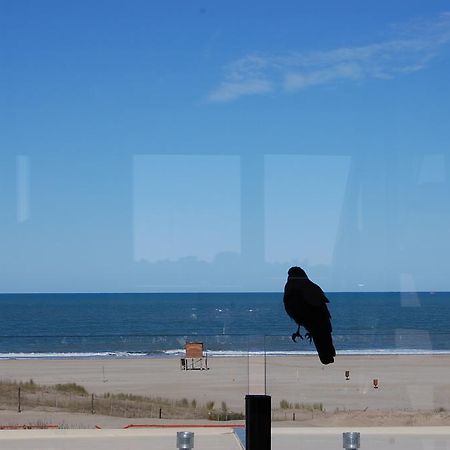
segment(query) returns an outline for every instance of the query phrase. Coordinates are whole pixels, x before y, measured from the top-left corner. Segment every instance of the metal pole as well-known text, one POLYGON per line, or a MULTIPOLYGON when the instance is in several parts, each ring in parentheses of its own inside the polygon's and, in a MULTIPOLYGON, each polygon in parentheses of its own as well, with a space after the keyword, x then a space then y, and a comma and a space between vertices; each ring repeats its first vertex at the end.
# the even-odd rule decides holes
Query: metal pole
POLYGON ((177 432, 177 448, 181 450, 191 450, 194 446, 194 432, 182 431, 181 432, 177 432))
POLYGON ((344 432, 343 435, 343 448, 347 450, 355 450, 360 448, 360 433, 358 432, 344 432))
POLYGON ((267 364, 266 345, 266 337, 264 334, 264 393, 266 396, 267 392, 267 364))

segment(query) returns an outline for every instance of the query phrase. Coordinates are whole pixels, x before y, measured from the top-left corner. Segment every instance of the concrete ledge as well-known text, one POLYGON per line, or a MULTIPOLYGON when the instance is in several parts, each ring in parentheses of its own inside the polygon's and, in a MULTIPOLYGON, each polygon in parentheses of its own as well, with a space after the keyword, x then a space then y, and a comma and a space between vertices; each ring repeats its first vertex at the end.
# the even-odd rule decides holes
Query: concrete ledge
POLYGON ((193 431, 195 435, 195 450, 241 450, 238 440, 231 429, 203 429, 186 427, 178 430, 173 428, 149 429, 110 429, 88 430, 6 430, 0 431, 0 448, 31 450, 54 448, 73 450, 87 447, 91 450, 117 450, 127 448, 138 450, 144 449, 161 450, 176 449, 176 431, 193 431))
POLYGON ((309 435, 322 436, 339 434, 350 431, 357 431, 365 435, 407 435, 416 436, 420 435, 435 436, 450 436, 450 426, 434 426, 424 427, 420 426, 402 427, 364 427, 350 426, 348 427, 286 427, 272 428, 272 435, 276 434, 281 435, 309 435))
MULTIPOLYGON (((113 429, 21 430, 0 430, 0 448, 30 450, 54 448, 70 450, 85 448, 92 450, 120 450, 124 448, 161 450, 176 449, 176 431, 193 431, 195 435, 195 450, 242 450, 238 440, 232 429, 214 428, 183 427, 179 429, 175 428, 149 428, 113 429)), ((426 448, 450 448, 450 426, 442 427, 346 427, 318 428, 307 427, 272 427, 272 450, 279 450, 329 450, 342 448, 342 433, 348 431, 357 431, 361 433, 361 450, 379 450, 380 448, 396 450, 422 450, 426 448)))

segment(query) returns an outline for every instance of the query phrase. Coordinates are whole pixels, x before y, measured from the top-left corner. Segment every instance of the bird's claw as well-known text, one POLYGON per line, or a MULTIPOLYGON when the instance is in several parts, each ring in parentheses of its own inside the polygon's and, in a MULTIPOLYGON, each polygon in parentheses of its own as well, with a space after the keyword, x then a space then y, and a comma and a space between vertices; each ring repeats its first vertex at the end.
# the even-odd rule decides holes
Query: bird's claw
POLYGON ((298 332, 293 333, 291 337, 294 342, 296 342, 296 338, 299 337, 303 340, 303 336, 297 331, 298 332))
POLYGON ((310 344, 312 343, 312 337, 311 333, 306 333, 305 336, 306 339, 308 339, 310 344))

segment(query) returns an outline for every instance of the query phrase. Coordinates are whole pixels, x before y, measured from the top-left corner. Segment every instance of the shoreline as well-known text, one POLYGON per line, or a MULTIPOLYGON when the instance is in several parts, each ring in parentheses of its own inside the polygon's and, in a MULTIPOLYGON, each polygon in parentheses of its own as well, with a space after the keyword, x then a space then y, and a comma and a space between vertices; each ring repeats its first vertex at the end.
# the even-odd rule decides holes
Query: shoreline
MULTIPOLYGON (((110 360, 153 359, 178 359, 184 356, 185 352, 183 348, 171 350, 151 352, 115 351, 93 352, 14 352, 0 353, 0 361, 11 360, 81 360, 85 361, 94 360, 110 360)), ((450 355, 450 350, 395 349, 355 349, 351 350, 336 350, 337 357, 346 357, 391 356, 443 356, 450 355)), ((257 351, 223 350, 213 351, 207 350, 205 355, 209 358, 227 358, 268 357, 282 358, 284 357, 315 356, 317 351, 257 351)))

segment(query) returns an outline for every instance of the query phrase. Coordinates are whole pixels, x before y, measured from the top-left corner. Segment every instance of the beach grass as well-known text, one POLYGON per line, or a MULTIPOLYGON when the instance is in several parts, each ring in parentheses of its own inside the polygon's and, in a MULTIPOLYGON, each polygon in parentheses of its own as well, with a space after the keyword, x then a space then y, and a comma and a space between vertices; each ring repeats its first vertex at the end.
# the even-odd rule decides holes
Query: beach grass
POLYGON ((107 415, 119 417, 137 418, 192 419, 225 420, 243 419, 243 413, 230 411, 224 401, 219 410, 214 409, 215 401, 208 401, 204 404, 198 403, 196 399, 190 399, 184 398, 175 400, 161 397, 147 396, 125 393, 112 393, 108 392, 100 395, 91 394, 81 385, 74 383, 70 383, 50 385, 39 385, 31 379, 26 382, 0 380, 0 408, 7 409, 16 408, 20 411, 29 410, 44 410, 107 415))
POLYGON ((283 398, 280 402, 280 409, 282 410, 286 410, 290 409, 290 410, 313 411, 325 411, 324 406, 323 408, 323 403, 319 402, 311 403, 290 402, 284 399, 283 398))
MULTIPOLYGON (((52 418, 56 415, 67 416, 70 412, 83 413, 83 421, 93 423, 101 422, 119 424, 121 418, 142 418, 143 423, 160 423, 165 420, 189 418, 195 421, 222 420, 234 420, 234 413, 240 413, 239 417, 243 417, 249 385, 248 362, 246 358, 211 358, 209 371, 181 371, 177 359, 163 358, 137 359, 88 360, 3 360, 1 365, 3 381, 0 385, 0 407, 3 424, 27 417, 31 420, 52 418), (18 388, 21 392, 21 408, 26 414, 18 415, 18 388)), ((302 356, 295 357, 267 357, 267 395, 271 396, 273 422, 282 421, 284 426, 433 426, 450 424, 449 380, 450 355, 394 355, 342 356, 331 366, 323 368, 316 357, 302 356), (372 381, 376 377, 379 381, 378 389, 374 389, 372 381), (350 379, 346 380, 345 371, 350 371, 350 379)), ((75 422, 82 419, 75 418, 65 419, 75 422)))

